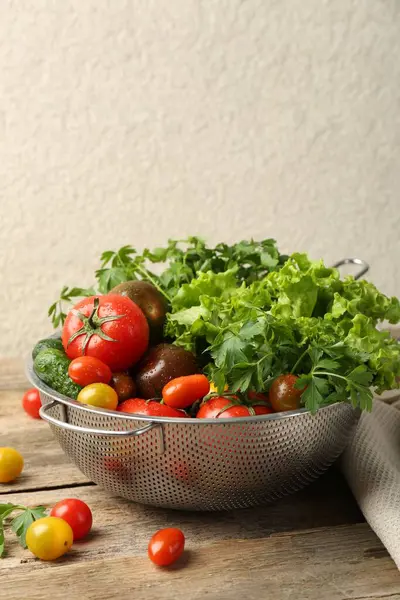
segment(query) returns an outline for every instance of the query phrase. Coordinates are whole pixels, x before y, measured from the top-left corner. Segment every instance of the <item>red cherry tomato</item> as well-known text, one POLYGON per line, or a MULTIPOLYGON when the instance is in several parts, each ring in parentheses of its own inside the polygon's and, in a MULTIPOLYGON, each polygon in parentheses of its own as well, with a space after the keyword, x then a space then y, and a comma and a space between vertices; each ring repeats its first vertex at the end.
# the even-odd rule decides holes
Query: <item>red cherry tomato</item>
POLYGON ((270 388, 269 395, 269 400, 272 407, 275 412, 295 410, 300 407, 300 399, 301 395, 304 390, 294 388, 294 386, 299 377, 294 375, 288 374, 279 376, 274 380, 270 388))
POLYGON ((123 402, 117 407, 117 411, 121 412, 152 416, 167 417, 186 417, 187 415, 184 411, 178 410, 156 401, 150 401, 138 398, 130 399, 123 402))
POLYGON ((264 405, 260 405, 254 404, 252 407, 256 415, 270 414, 274 412, 273 411, 270 407, 264 405))
POLYGON ((165 385, 162 391, 162 395, 164 403, 171 407, 183 409, 188 407, 196 401, 202 398, 208 394, 210 390, 210 384, 206 376, 201 374, 193 374, 173 379, 165 385))
POLYGON ((249 391, 248 390, 247 395, 251 403, 255 405, 256 401, 260 401, 263 403, 268 403, 269 399, 268 394, 264 394, 260 392, 253 391, 249 391))
POLYGON ((269 405, 269 399, 268 395, 258 392, 252 391, 248 391, 247 395, 253 409, 256 415, 269 414, 274 412, 269 405))
POLYGON ((116 294, 109 294, 102 296, 94 296, 80 300, 68 314, 63 327, 62 336, 62 343, 69 358, 74 359, 84 355, 97 358, 109 366, 112 371, 122 371, 130 367, 139 360, 147 349, 149 337, 149 328, 146 318, 140 308, 131 300, 127 297, 116 294))
POLYGON ((68 370, 69 377, 76 383, 81 386, 84 387, 93 383, 103 383, 107 384, 110 382, 112 375, 111 369, 104 363, 95 357, 87 356, 82 356, 71 361, 68 370))
POLYGON ((40 395, 37 389, 33 388, 25 392, 22 399, 22 405, 26 413, 32 417, 37 419, 40 418, 39 411, 41 404, 40 395))
POLYGON ((197 418, 222 418, 245 417, 258 415, 269 414, 273 412, 270 407, 263 405, 257 405, 249 406, 239 403, 237 396, 231 397, 216 396, 206 401, 200 408, 197 414, 197 418))
POLYGON ((86 503, 78 499, 64 499, 56 504, 50 512, 50 516, 61 518, 69 524, 73 532, 74 541, 84 538, 89 532, 92 526, 92 512, 86 503))
POLYGON ((167 566, 172 564, 180 557, 183 552, 185 543, 185 538, 183 533, 181 530, 174 528, 167 528, 157 531, 152 537, 148 546, 148 556, 152 562, 159 566, 167 566))

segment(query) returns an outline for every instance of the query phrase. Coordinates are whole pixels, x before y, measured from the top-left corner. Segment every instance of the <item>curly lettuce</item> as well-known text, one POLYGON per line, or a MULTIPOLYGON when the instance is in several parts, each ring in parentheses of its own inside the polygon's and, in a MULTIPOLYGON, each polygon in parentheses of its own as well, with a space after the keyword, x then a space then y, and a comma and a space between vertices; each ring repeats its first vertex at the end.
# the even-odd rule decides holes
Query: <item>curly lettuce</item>
POLYGON ((379 393, 397 386, 396 378, 400 376, 400 344, 387 333, 376 328, 381 321, 400 322, 400 304, 398 299, 386 297, 367 281, 356 281, 352 276, 341 280, 337 269, 325 267, 322 261, 312 263, 305 254, 293 254, 279 270, 270 271, 261 279, 252 283, 238 283, 235 268, 220 273, 206 272, 181 287, 172 302, 172 311, 168 316, 166 332, 178 344, 203 355, 206 371, 221 391, 227 384, 232 391, 252 389, 265 392, 275 377, 283 373, 291 372, 300 376, 299 386, 305 387, 302 397, 303 405, 315 412, 320 406, 342 400, 364 409, 371 409, 373 388, 379 393))

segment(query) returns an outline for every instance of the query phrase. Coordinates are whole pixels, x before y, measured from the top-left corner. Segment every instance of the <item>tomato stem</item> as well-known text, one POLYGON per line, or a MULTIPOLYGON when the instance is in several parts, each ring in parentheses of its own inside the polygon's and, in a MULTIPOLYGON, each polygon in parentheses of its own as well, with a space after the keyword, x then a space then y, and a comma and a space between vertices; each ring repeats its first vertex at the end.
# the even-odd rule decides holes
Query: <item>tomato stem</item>
POLYGON ((101 339, 112 342, 116 342, 116 340, 107 335, 102 329, 102 325, 106 323, 118 320, 126 316, 127 315, 110 315, 100 318, 98 314, 99 306, 99 297, 95 296, 93 303, 93 308, 89 316, 84 315, 83 313, 73 308, 71 312, 81 320, 83 324, 81 328, 74 333, 68 340, 67 347, 77 338, 85 334, 85 337, 83 341, 81 350, 83 355, 84 355, 89 342, 93 335, 97 334, 101 339))

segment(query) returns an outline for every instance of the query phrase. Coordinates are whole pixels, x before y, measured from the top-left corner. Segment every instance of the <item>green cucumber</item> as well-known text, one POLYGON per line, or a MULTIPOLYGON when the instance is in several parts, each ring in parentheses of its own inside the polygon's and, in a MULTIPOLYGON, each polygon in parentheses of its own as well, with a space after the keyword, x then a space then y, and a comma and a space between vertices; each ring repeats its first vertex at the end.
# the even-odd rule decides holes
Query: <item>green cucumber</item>
POLYGON ((79 392, 82 388, 71 380, 68 374, 68 367, 71 362, 64 352, 56 348, 47 348, 38 353, 34 361, 33 368, 38 377, 54 390, 62 394, 71 398, 76 399, 79 392))
POLYGON ((38 341, 33 349, 32 354, 32 358, 35 359, 38 354, 42 351, 46 349, 51 349, 49 348, 56 349, 62 351, 64 350, 60 337, 49 337, 51 338, 42 339, 38 341))

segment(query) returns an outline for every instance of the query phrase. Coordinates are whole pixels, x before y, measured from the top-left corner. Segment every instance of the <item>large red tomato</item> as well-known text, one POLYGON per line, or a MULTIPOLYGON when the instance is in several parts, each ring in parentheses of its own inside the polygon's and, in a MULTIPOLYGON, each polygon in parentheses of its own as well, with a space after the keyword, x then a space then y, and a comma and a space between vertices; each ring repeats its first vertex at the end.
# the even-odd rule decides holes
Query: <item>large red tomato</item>
POLYGON ((147 349, 149 337, 149 330, 147 321, 141 309, 129 298, 115 294, 109 294, 102 296, 93 296, 82 300, 69 312, 65 321, 62 333, 62 343, 69 358, 73 359, 85 355, 97 358, 109 366, 112 371, 125 370, 138 361, 147 349))

